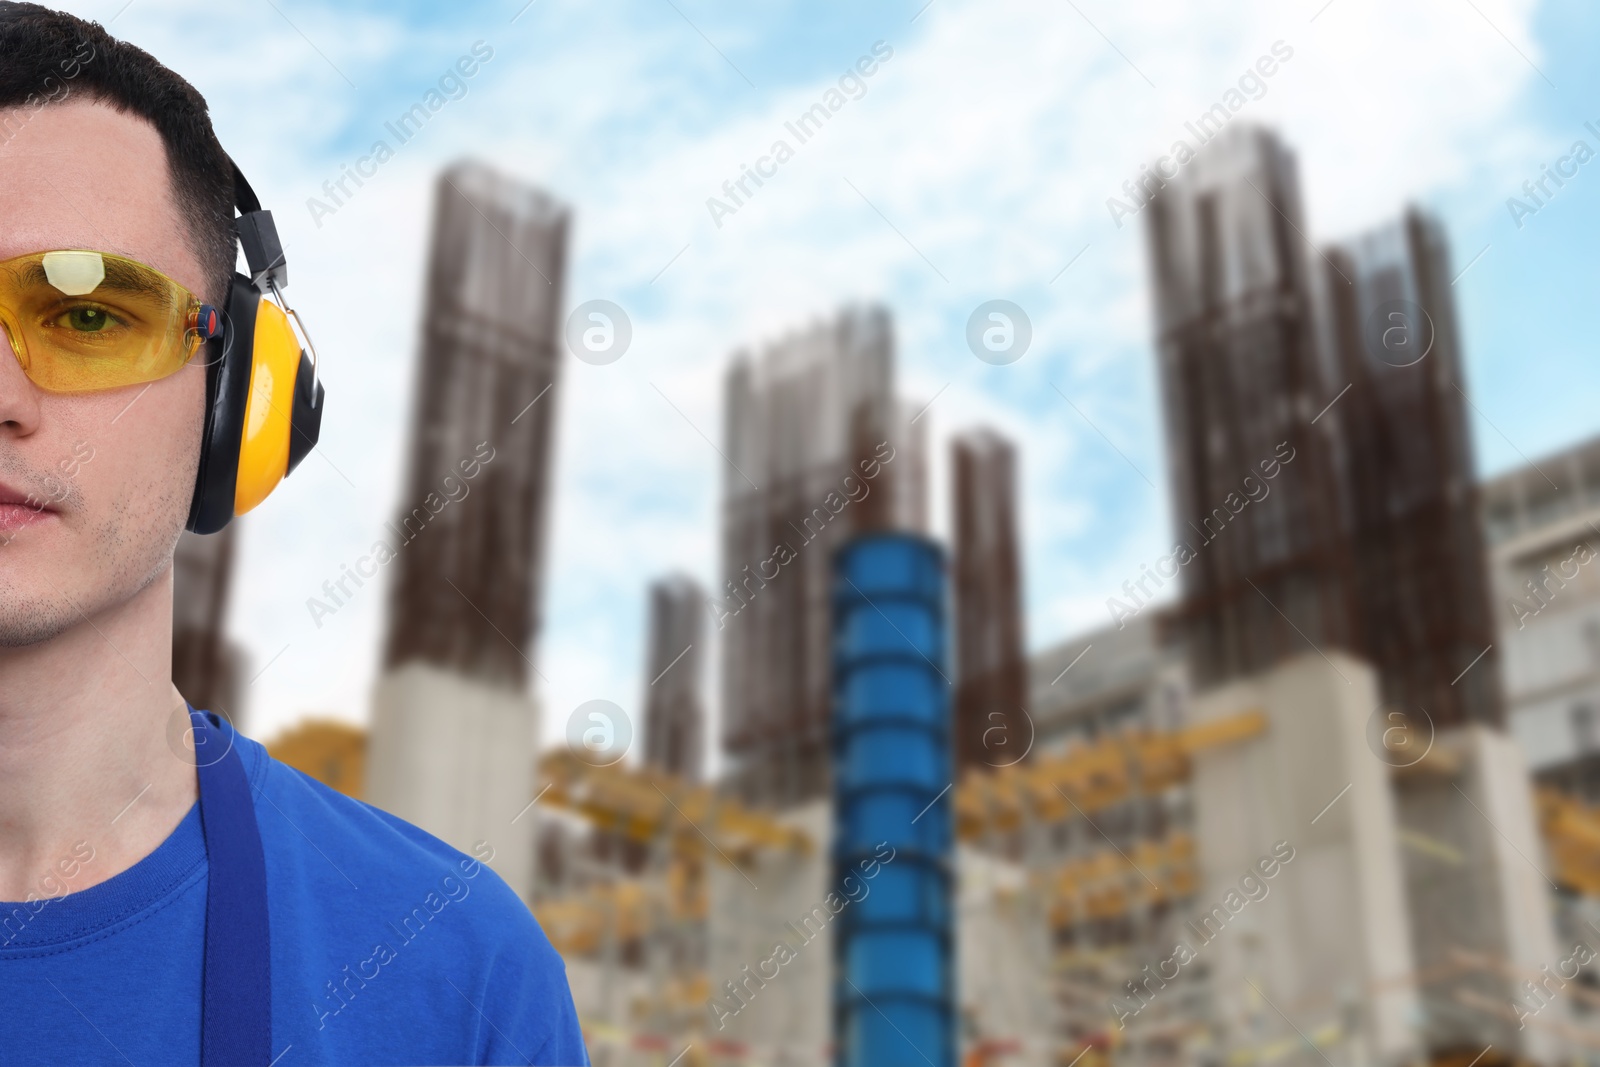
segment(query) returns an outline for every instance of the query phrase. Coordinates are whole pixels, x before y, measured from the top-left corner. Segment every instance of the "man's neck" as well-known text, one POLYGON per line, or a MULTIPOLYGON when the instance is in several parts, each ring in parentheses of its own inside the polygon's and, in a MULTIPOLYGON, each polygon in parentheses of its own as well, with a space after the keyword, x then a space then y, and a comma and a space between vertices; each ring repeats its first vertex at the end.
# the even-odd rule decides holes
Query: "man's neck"
POLYGON ((20 901, 65 895, 104 881, 134 865, 165 840, 197 800, 197 782, 185 701, 171 681, 171 569, 134 597, 44 642, 0 652, 0 901, 20 901))

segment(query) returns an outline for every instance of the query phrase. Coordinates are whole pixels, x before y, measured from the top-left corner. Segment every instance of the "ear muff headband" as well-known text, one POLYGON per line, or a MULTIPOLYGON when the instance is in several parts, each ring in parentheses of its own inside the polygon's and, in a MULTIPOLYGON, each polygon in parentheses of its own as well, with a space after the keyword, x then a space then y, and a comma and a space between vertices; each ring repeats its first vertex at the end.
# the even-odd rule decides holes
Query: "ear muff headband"
POLYGON ((207 342, 207 403, 201 455, 187 528, 198 533, 218 532, 235 516, 255 508, 317 443, 324 396, 313 359, 304 351, 286 310, 264 297, 268 290, 281 301, 281 290, 287 283, 286 262, 269 212, 262 210, 254 192, 235 165, 236 229, 251 275, 235 274, 230 282, 222 336, 207 342))

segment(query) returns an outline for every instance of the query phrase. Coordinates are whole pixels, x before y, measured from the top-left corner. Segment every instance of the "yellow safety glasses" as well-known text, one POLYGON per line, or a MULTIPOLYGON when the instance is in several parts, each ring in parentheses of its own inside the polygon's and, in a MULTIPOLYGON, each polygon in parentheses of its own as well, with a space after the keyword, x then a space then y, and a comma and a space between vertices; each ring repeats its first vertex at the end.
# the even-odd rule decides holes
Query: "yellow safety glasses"
POLYGON ((222 333, 221 316, 215 307, 202 303, 189 290, 153 268, 122 256, 86 250, 32 252, 0 263, 0 324, 27 377, 43 390, 59 393, 93 392, 158 380, 176 372, 189 362, 203 342, 222 333))

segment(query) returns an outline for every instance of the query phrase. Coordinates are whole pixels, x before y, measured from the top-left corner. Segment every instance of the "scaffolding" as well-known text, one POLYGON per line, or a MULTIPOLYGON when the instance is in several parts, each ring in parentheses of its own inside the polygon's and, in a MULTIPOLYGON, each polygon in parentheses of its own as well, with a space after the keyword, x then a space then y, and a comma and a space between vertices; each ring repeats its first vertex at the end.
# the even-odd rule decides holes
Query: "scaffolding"
MULTIPOLYGON (((710 923, 708 866, 715 863, 744 869, 765 853, 812 854, 816 846, 807 834, 704 786, 650 768, 594 767, 563 751, 541 759, 539 806, 579 817, 593 833, 637 844, 640 863, 597 861, 594 849, 581 844, 571 877, 543 878, 532 908, 553 945, 570 961, 588 961, 598 968, 593 1008, 585 1017, 586 1032, 607 1049, 605 1062, 666 1063, 687 1041, 699 1050, 686 1064, 704 1063, 706 1004, 712 994, 705 968, 710 923)), ((722 915, 716 921, 736 921, 738 916, 722 915)))
MULTIPOLYGON (((991 960, 963 959, 963 974, 972 982, 972 968, 1022 968, 1047 983, 1054 1025, 1043 1034, 982 1032, 967 1043, 968 1063, 1019 1064, 1041 1042, 1052 1064, 1167 1063, 1191 1062, 1208 1048, 1217 1011, 1208 984, 1187 975, 1123 1030, 1111 1005, 1149 962, 1170 949, 1172 933, 1202 888, 1187 789, 1198 752, 1256 738, 1269 728, 1263 711, 1252 710, 1178 730, 1141 730, 1099 739, 1013 767, 965 774, 953 789, 952 811, 959 840, 1016 875, 986 881, 978 905, 1040 932, 1021 954, 991 960)), ((751 924, 748 914, 711 909, 707 882, 712 866, 750 868, 783 856, 815 856, 819 844, 797 826, 703 786, 646 769, 595 767, 559 750, 538 761, 540 820, 569 819, 577 826, 639 845, 637 862, 579 848, 561 864, 543 853, 533 911, 577 982, 581 967, 594 968, 583 1022, 597 1063, 665 1064, 692 1042, 680 1065, 782 1062, 783 1050, 723 1039, 707 1032, 705 1003, 713 994, 703 949, 715 926, 751 924)), ((1540 789, 1535 800, 1552 880, 1569 901, 1600 906, 1600 807, 1550 789, 1540 789)), ((352 789, 365 748, 362 731, 341 724, 311 723, 274 741, 268 750, 311 774, 352 789)), ((1431 968, 1404 976, 1405 983, 1431 987, 1504 969, 1506 962, 1461 945, 1431 968)), ((1593 1039, 1600 1008, 1579 984, 1567 987, 1576 1012, 1564 1033, 1580 1046, 1593 1039)), ((1450 776, 1461 769, 1459 754, 1437 745, 1395 776, 1450 776)), ((1291 1015, 1315 1011, 1339 1020, 1339 1004, 1324 998, 1279 1005, 1291 1015)), ((1319 1048, 1332 1048, 1348 1036, 1344 1023, 1307 1031, 1319 1048)), ((1471 984, 1447 991, 1459 1010, 1473 1011, 1471 984)), ((1401 830, 1404 847, 1437 850, 1440 845, 1401 830)), ((1264 1057, 1286 1053, 1269 1041, 1256 1051, 1264 1057)))

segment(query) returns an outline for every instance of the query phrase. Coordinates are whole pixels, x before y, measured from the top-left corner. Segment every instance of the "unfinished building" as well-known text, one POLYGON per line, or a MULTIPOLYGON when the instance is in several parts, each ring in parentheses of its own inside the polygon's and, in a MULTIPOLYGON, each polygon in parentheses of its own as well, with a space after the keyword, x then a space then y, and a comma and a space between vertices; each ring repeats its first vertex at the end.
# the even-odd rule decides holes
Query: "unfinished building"
POLYGON ((1505 657, 1509 725, 1542 782, 1594 803, 1600 803, 1600 440, 1599 436, 1488 480, 1482 494, 1493 565, 1494 614, 1505 657))
POLYGON ((480 839, 496 844, 496 871, 527 900, 532 891, 532 839, 510 823, 528 803, 537 712, 529 687, 538 636, 556 399, 554 395, 563 304, 568 212, 548 196, 477 163, 463 162, 444 170, 437 184, 409 463, 387 558, 393 574, 381 671, 374 693, 373 738, 366 783, 369 800, 464 850, 480 839))
POLYGON ((1275 1011, 1300 1037, 1320 1027, 1353 1055, 1392 1060, 1418 1054, 1469 1059, 1495 1048, 1501 1061, 1558 1062, 1568 1046, 1564 1004, 1552 1008, 1535 1027, 1507 1026, 1506 1006, 1520 994, 1514 980, 1556 957, 1545 871, 1537 864, 1539 825, 1521 751, 1502 731, 1498 674, 1445 238, 1439 224, 1413 210, 1398 223, 1321 252, 1310 245, 1290 153, 1269 132, 1241 127, 1227 130, 1153 199, 1150 230, 1160 367, 1180 542, 1183 635, 1197 690, 1193 728, 1261 708, 1271 727, 1262 739, 1197 769, 1192 798, 1204 893, 1215 894, 1249 854, 1281 836, 1317 859, 1298 912, 1326 914, 1333 898, 1361 903, 1362 938, 1328 939, 1324 925, 1281 917, 1276 934, 1252 939, 1284 948, 1256 959, 1249 938, 1220 939, 1210 989, 1229 1049, 1260 1048, 1261 1020, 1250 1005, 1282 998, 1302 1012, 1275 1011))
POLYGON ((768 345, 759 355, 738 351, 726 378, 721 587, 711 592, 710 609, 722 653, 722 746, 730 764, 729 791, 752 803, 784 807, 824 795, 828 787, 831 655, 829 625, 830 553, 855 533, 875 529, 923 530, 926 519, 924 444, 915 414, 897 399, 894 384, 894 339, 887 309, 856 306, 768 345))
POLYGON ((1439 728, 1467 723, 1502 724, 1499 669, 1487 584, 1486 555, 1465 401, 1466 389, 1446 238, 1438 221, 1413 208, 1396 222, 1328 248, 1324 267, 1338 399, 1325 418, 1338 427, 1345 471, 1344 502, 1352 544, 1361 654, 1377 665, 1385 704, 1425 714, 1439 728))
MULTIPOLYGON (((1600 930, 1600 837, 1577 831, 1582 822, 1574 813, 1600 806, 1600 436, 1493 477, 1483 487, 1486 532, 1491 548, 1494 615, 1504 664, 1508 727, 1526 754, 1528 766, 1539 786, 1540 820, 1549 838, 1554 880, 1563 888, 1558 900, 1558 923, 1566 944, 1586 941, 1600 930)), ((1589 1027, 1600 1032, 1600 996, 1587 1001, 1589 1027)))
POLYGON ((705 656, 705 593, 698 583, 681 574, 653 582, 648 593, 650 609, 646 667, 647 681, 644 702, 644 762, 653 769, 695 785, 703 778, 705 706, 703 667, 705 656))
POLYGON ((554 422, 557 405, 550 391, 557 380, 568 212, 540 190, 522 185, 480 164, 464 162, 448 168, 438 179, 407 474, 392 531, 397 540, 391 603, 383 655, 385 670, 418 660, 519 691, 527 684, 539 624, 554 422))
POLYGON ((1353 561, 1338 509, 1336 449, 1330 426, 1313 421, 1334 393, 1316 335, 1311 257, 1294 158, 1275 136, 1259 128, 1230 126, 1188 165, 1182 178, 1159 191, 1147 210, 1158 367, 1164 414, 1182 596, 1180 619, 1195 684, 1202 688, 1255 672, 1307 647, 1352 647, 1357 619, 1350 576, 1353 561))
POLYGON ((991 429, 979 428, 957 436, 951 443, 951 553, 955 698, 953 706, 954 760, 958 774, 971 766, 1003 767, 1026 757, 1033 744, 1033 730, 1027 716, 1027 664, 1024 635, 1016 448, 991 429))
POLYGON ((1150 244, 1157 313, 1157 345, 1173 482, 1176 536, 1186 547, 1181 616, 1195 680, 1202 687, 1245 675, 1307 648, 1342 648, 1375 663, 1384 702, 1443 727, 1472 722, 1500 724, 1498 681, 1460 352, 1444 234, 1438 223, 1415 209, 1395 223, 1321 252, 1310 245, 1292 155, 1270 132, 1244 127, 1228 130, 1194 160, 1184 178, 1160 190, 1151 205, 1150 244))

